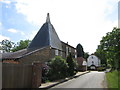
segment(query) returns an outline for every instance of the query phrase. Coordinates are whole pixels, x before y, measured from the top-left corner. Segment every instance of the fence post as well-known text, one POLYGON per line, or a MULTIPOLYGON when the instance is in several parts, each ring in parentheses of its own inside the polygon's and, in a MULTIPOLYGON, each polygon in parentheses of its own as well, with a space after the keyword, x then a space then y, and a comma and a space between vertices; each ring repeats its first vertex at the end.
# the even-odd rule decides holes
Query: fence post
POLYGON ((41 84, 42 70, 42 63, 38 62, 34 62, 36 63, 33 63, 33 70, 32 83, 32 87, 34 88, 38 88, 41 84))

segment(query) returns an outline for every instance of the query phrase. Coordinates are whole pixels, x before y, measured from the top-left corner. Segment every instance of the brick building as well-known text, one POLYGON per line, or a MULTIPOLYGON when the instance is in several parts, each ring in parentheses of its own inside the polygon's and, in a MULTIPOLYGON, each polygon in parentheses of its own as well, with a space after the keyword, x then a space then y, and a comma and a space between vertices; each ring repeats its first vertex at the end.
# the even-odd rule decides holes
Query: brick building
MULTIPOLYGON (((33 74, 33 81, 31 82, 34 82, 33 87, 38 87, 41 83, 41 78, 40 76, 42 64, 48 61, 54 57, 57 56, 61 56, 62 58, 66 58, 69 54, 70 53, 72 54, 73 58, 76 58, 76 49, 72 46, 67 43, 64 42, 60 40, 53 26, 50 21, 49 12, 47 15, 46 21, 42 26, 38 32, 35 36, 32 41, 26 49, 20 50, 15 52, 3 53, 2 54, 2 58, 1 58, 3 63, 21 64, 24 65, 34 65, 33 70, 34 70, 33 73, 36 73, 35 76, 33 74), (37 70, 38 66, 40 67, 38 71, 38 68, 37 70), (37 68, 35 68, 36 66, 37 68)), ((13 86, 12 88, 14 88, 13 86)))

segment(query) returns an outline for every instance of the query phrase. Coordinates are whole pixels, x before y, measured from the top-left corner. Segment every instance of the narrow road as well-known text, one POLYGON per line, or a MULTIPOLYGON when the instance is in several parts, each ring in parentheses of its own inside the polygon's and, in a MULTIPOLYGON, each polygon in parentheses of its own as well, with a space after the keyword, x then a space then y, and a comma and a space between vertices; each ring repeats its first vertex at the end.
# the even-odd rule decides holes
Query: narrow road
POLYGON ((84 75, 78 77, 70 80, 66 82, 60 84, 56 86, 51 88, 51 89, 54 88, 105 88, 107 87, 103 84, 105 84, 105 79, 104 81, 105 77, 105 73, 104 72, 92 71, 91 72, 84 75))

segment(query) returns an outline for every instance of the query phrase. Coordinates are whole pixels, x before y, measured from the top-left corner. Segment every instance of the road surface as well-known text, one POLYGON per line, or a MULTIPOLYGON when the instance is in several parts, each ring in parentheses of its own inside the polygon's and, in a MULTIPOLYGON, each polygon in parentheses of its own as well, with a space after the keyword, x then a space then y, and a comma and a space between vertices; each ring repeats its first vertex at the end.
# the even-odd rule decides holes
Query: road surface
POLYGON ((106 88, 105 81, 105 73, 104 72, 92 71, 91 72, 84 75, 78 77, 70 80, 66 82, 60 84, 51 88, 51 89, 54 88, 106 88))

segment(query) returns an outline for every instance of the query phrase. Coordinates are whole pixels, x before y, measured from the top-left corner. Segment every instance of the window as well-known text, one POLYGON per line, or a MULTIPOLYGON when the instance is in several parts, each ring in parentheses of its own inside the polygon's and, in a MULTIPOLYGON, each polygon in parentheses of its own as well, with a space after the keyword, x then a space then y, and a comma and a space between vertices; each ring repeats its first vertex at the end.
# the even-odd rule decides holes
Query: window
POLYGON ((69 48, 69 52, 71 52, 71 48, 69 48))
POLYGON ((77 55, 75 53, 75 58, 77 58, 77 55))
POLYGON ((60 53, 60 54, 62 58, 62 50, 60 53))
POLYGON ((55 50, 55 55, 58 55, 58 50, 55 50))
POLYGON ((94 65, 94 61, 92 61, 92 65, 94 65))
POLYGON ((75 49, 75 54, 77 52, 75 49))
POLYGON ((68 47, 66 47, 66 56, 68 56, 68 47))

